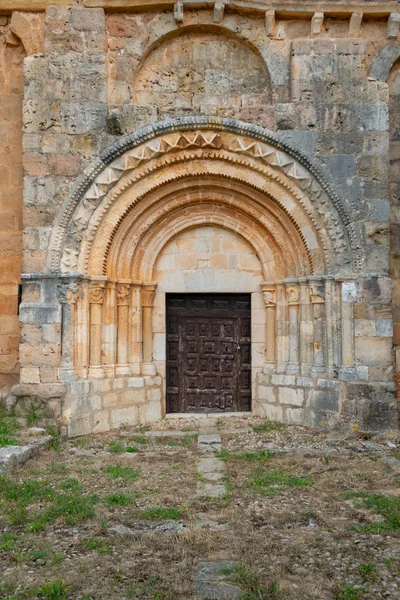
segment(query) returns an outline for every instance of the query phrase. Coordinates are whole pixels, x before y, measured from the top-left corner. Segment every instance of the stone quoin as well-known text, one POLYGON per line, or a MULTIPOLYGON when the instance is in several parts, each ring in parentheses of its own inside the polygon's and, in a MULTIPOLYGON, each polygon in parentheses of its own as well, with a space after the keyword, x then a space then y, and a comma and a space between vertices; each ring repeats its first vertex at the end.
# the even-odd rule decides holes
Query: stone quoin
POLYGON ((155 3, 143 0, 0 0, 0 395, 9 407, 35 405, 47 409, 70 437, 155 421, 172 412, 219 413, 242 411, 285 423, 323 428, 355 426, 370 430, 397 429, 400 391, 400 56, 398 3, 394 1, 256 2, 252 0, 155 3))

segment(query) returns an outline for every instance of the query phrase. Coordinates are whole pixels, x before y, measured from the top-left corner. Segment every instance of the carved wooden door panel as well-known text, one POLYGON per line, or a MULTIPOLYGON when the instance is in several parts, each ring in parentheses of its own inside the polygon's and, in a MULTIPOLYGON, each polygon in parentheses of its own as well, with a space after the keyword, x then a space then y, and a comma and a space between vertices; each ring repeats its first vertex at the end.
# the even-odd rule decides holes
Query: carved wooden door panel
POLYGON ((167 388, 167 412, 202 412, 247 411, 251 409, 251 298, 249 294, 167 294, 167 361, 166 366, 167 388))

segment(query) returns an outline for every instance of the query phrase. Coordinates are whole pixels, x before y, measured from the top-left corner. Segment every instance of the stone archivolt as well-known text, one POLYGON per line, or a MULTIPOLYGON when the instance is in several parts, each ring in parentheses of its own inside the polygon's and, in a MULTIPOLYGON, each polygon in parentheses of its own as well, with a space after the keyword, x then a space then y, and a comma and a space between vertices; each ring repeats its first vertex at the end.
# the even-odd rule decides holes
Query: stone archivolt
MULTIPOLYGON (((145 164, 151 168, 151 163, 157 158, 182 150, 186 151, 193 148, 225 150, 232 154, 255 159, 261 165, 266 165, 281 176, 307 198, 313 209, 315 223, 321 230, 326 229, 326 236, 331 238, 335 253, 331 258, 336 265, 336 271, 344 268, 351 272, 357 265, 357 249, 353 240, 353 234, 348 222, 345 208, 309 161, 302 156, 300 160, 290 154, 290 148, 275 139, 267 132, 258 127, 248 125, 247 129, 254 130, 258 138, 263 137, 266 141, 226 132, 210 131, 210 124, 204 132, 198 127, 204 119, 198 118, 196 131, 177 131, 151 139, 123 153, 124 143, 119 143, 121 156, 114 160, 95 177, 92 184, 83 194, 79 186, 78 193, 73 194, 59 218, 51 241, 49 253, 50 269, 55 273, 60 267, 63 272, 76 272, 81 265, 79 259, 81 240, 94 212, 106 195, 128 172, 137 170, 145 164)), ((235 125, 230 122, 230 128, 240 130, 246 129, 244 124, 235 125)), ((174 128, 185 127, 182 123, 183 119, 174 128)), ((95 170, 99 170, 99 165, 94 165, 95 170)), ((189 123, 197 120, 188 118, 189 123)), ((136 139, 141 139, 139 133, 136 139)))

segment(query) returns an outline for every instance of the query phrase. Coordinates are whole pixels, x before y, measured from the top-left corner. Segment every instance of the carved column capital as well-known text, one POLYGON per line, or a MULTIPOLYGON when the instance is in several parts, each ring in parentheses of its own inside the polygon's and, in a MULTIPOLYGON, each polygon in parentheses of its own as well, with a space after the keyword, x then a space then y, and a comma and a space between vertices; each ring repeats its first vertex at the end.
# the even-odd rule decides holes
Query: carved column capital
POLYGON ((104 294, 105 290, 103 286, 96 285, 89 288, 89 303, 92 304, 103 304, 104 300, 104 294))
POLYGON ((142 307, 153 307, 155 295, 156 287, 157 289, 157 284, 155 283, 151 283, 147 284, 143 284, 142 288, 141 289, 141 301, 142 307))
POLYGON ((130 302, 130 286, 127 284, 121 284, 117 283, 116 288, 116 293, 117 305, 120 306, 129 306, 130 302))
POLYGON ((310 281, 310 300, 311 304, 324 304, 325 300, 325 288, 324 283, 321 279, 316 281, 310 281))
POLYGON ((287 301, 289 306, 298 306, 300 303, 300 290, 299 286, 295 284, 295 285, 292 284, 287 287, 286 291, 287 301))
POLYGON ((268 284, 265 283, 261 284, 262 293, 265 305, 266 308, 271 307, 276 307, 277 300, 276 297, 276 286, 273 284, 268 284))
POLYGON ((78 287, 77 282, 70 282, 66 283, 59 283, 57 287, 57 295, 60 303, 65 304, 76 304, 78 297, 78 287))

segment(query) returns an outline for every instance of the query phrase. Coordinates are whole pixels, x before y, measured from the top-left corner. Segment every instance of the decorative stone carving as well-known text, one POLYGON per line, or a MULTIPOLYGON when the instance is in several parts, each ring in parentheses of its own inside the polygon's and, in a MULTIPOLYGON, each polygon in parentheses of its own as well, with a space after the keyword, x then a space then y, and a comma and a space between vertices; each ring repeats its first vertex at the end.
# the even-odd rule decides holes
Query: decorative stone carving
POLYGON ((154 303, 154 300, 157 284, 144 284, 142 288, 141 289, 141 297, 142 307, 147 307, 152 308, 154 303))
POLYGON ((60 303, 65 304, 76 304, 78 297, 78 286, 76 282, 70 282, 68 283, 64 283, 58 284, 57 289, 57 293, 60 303))
POLYGON ((286 289, 288 305, 290 306, 294 306, 299 304, 300 302, 300 291, 299 286, 291 286, 286 289))
POLYGON ((130 302, 130 285, 118 284, 117 283, 116 290, 117 305, 120 306, 125 305, 123 306, 128 306, 130 302))
POLYGON ((105 293, 104 287, 99 287, 95 286, 97 287, 90 287, 89 290, 89 303, 92 304, 103 304, 104 300, 104 291, 105 293))
POLYGON ((324 285, 321 283, 311 283, 310 286, 310 298, 311 304, 323 304, 325 301, 325 294, 324 285))
MULTIPOLYGON (((223 144, 222 135, 217 131, 236 132, 236 140, 229 144, 229 151, 236 152, 259 158, 291 179, 309 196, 319 213, 321 222, 335 242, 337 265, 350 267, 353 255, 358 262, 359 248, 352 228, 348 225, 349 221, 345 205, 335 194, 332 188, 323 179, 322 175, 314 165, 271 134, 256 127, 228 119, 217 120, 210 117, 181 118, 178 125, 174 123, 153 125, 150 132, 144 134, 139 131, 125 142, 118 144, 118 148, 111 150, 116 155, 120 155, 97 176, 95 169, 92 185, 83 193, 76 193, 65 206, 65 211, 61 213, 51 241, 49 253, 52 271, 57 271, 59 265, 66 272, 76 269, 78 263, 76 245, 71 241, 63 244, 64 235, 70 223, 73 230, 71 216, 77 203, 85 204, 85 208, 92 206, 93 210, 108 191, 122 176, 128 170, 134 169, 145 162, 169 152, 182 148, 193 147, 202 148, 207 147, 221 148, 223 144), (129 150, 129 145, 135 145, 139 139, 141 144, 129 150), (177 131, 179 128, 183 130, 192 128, 192 131, 177 131), (253 140, 244 138, 253 134, 253 140), (153 138, 146 141, 145 136, 153 138), (62 256, 59 264, 62 246, 62 256)), ((84 219, 79 224, 79 229, 83 227, 84 219)))

